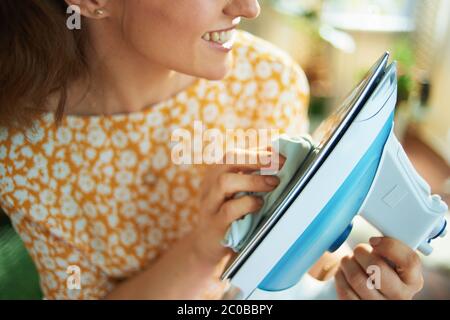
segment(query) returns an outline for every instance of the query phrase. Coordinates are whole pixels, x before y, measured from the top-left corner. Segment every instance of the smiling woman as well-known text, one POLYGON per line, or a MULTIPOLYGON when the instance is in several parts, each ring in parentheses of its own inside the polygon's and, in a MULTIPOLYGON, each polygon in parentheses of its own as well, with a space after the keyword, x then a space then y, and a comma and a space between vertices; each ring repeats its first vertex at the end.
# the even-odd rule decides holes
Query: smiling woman
POLYGON ((253 195, 232 200, 228 195, 242 191, 268 192, 276 186, 262 177, 249 174, 262 164, 178 165, 171 158, 171 133, 178 129, 194 133, 194 124, 200 122, 205 129, 216 129, 225 133, 227 129, 278 129, 280 133, 297 134, 307 132, 308 85, 302 70, 284 53, 270 44, 236 28, 241 18, 258 17, 259 7, 257 0, 114 0, 25 0, 21 1, 3 0, 0 4, 1 33, 0 38, 0 120, 0 205, 11 219, 37 267, 43 292, 46 298, 98 299, 103 298, 220 298, 228 285, 218 280, 230 252, 220 243, 232 221, 261 207, 261 200, 253 195), (80 31, 66 29, 67 5, 78 5, 82 18, 80 31), (81 289, 67 288, 67 281, 74 266, 80 271, 81 289))

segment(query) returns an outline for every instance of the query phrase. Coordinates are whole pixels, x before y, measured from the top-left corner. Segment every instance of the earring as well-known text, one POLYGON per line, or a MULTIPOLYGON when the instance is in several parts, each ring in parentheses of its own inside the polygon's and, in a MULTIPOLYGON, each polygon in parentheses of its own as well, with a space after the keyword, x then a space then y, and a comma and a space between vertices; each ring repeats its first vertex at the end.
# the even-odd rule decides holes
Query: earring
POLYGON ((101 16, 105 13, 104 10, 100 9, 96 9, 94 12, 95 15, 97 16, 101 16))

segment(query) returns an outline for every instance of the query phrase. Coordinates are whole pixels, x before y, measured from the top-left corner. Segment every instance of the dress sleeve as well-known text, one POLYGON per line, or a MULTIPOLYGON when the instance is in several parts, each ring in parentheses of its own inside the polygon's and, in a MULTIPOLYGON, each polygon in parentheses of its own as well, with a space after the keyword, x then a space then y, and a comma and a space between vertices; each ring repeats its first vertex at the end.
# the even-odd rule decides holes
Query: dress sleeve
POLYGON ((288 64, 271 63, 272 72, 272 76, 267 80, 260 82, 259 89, 259 94, 261 102, 256 113, 256 119, 257 127, 278 130, 280 134, 285 133, 292 136, 308 133, 309 128, 308 107, 310 97, 309 86, 305 74, 298 64, 292 61, 288 64))
POLYGON ((113 280, 101 270, 90 262, 79 249, 71 245, 63 239, 53 234, 43 226, 10 207, 6 206, 2 203, 3 208, 11 218, 14 227, 21 237, 29 253, 35 264, 39 274, 41 288, 45 299, 62 299, 66 300, 79 299, 100 299, 106 296, 109 291, 111 291, 115 284, 113 280))

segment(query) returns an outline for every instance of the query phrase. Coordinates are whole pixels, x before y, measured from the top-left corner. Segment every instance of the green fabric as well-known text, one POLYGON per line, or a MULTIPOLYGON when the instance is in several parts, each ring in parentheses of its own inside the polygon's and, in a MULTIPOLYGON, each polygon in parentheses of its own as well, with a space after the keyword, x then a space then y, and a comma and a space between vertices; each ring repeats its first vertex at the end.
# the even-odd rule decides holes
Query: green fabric
MULTIPOLYGON (((39 284, 39 276, 34 264, 25 247, 20 237, 15 231, 9 222, 3 217, 0 217, 1 224, 0 227, 0 300, 11 299, 22 299, 26 300, 37 299, 42 299, 42 295, 39 284)), ((4 213, 0 212, 0 216, 4 213)))
MULTIPOLYGON (((264 204, 257 214, 248 214, 243 218, 237 221, 233 222, 228 230, 222 243, 223 245, 232 249, 238 253, 251 237, 253 233, 265 216, 271 212, 271 207, 275 201, 279 198, 299 168, 310 159, 309 155, 315 150, 315 146, 309 136, 291 137, 283 135, 272 142, 272 148, 280 154, 284 156, 286 160, 281 170, 276 174, 280 179, 280 183, 273 191, 266 193, 249 193, 251 194, 261 196, 264 200, 264 204)), ((234 197, 240 197, 248 193, 242 192, 234 197)), ((255 172, 256 175, 261 172, 255 172)))

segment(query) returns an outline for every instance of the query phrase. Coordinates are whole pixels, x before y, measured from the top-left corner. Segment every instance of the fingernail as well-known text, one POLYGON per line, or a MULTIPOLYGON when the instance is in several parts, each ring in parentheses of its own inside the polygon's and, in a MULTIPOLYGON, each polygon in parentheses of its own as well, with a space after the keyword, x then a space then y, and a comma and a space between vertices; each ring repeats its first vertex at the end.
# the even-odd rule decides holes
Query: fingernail
POLYGON ((267 176, 266 178, 265 176, 265 181, 268 185, 273 186, 277 186, 279 183, 279 178, 275 176, 267 176))
POLYGON ((371 237, 369 241, 372 246, 376 246, 381 242, 381 238, 379 237, 371 237))

